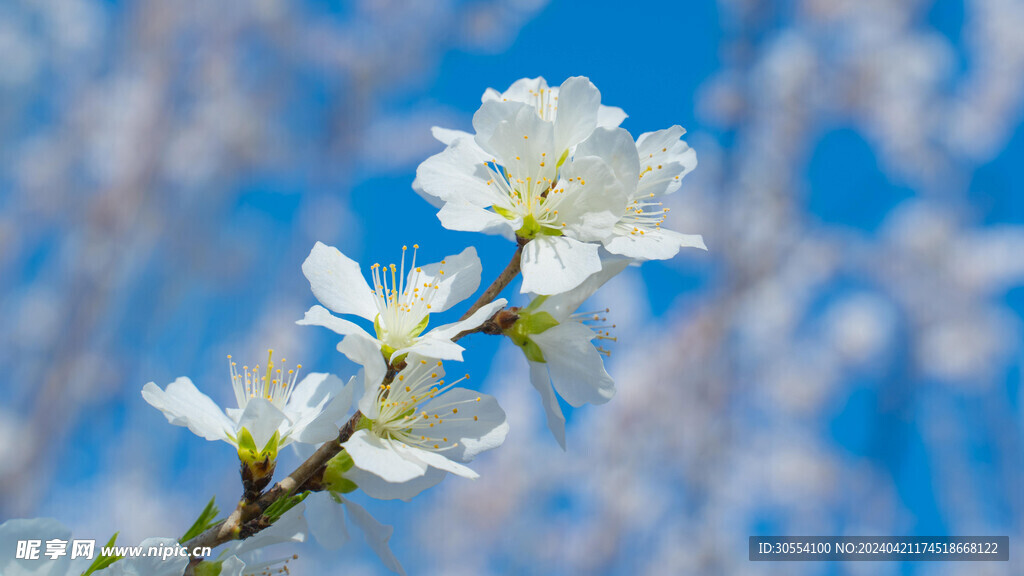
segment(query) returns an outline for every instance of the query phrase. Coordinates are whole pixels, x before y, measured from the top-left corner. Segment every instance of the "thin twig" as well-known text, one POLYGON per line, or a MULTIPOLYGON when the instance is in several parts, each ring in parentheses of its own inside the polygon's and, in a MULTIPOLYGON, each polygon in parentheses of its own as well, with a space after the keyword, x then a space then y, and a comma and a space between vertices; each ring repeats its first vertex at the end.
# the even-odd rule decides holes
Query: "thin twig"
POLYGON ((520 272, 520 262, 524 243, 520 243, 511 260, 504 270, 470 308, 466 312, 459 320, 464 320, 468 318, 480 308, 492 302, 495 298, 520 272))

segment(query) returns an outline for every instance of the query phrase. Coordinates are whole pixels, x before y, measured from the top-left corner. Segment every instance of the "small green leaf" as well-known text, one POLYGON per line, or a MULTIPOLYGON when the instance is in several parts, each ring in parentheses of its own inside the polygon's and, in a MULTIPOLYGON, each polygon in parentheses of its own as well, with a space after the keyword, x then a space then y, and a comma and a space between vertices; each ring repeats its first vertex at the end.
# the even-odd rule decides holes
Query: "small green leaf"
POLYGON ((272 523, 276 522, 281 516, 296 505, 304 500, 311 492, 306 491, 300 494, 282 497, 273 503, 265 510, 263 515, 272 523))
MULTIPOLYGON (((97 555, 91 565, 83 572, 81 576, 88 576, 111 565, 117 561, 123 558, 123 556, 117 555, 105 556, 97 555)), ((115 532, 105 546, 107 548, 114 546, 116 542, 119 532, 115 532)))
POLYGON ((215 518, 219 514, 219 510, 215 504, 215 497, 212 497, 211 499, 193 524, 178 541, 183 543, 195 537, 216 524, 215 518))

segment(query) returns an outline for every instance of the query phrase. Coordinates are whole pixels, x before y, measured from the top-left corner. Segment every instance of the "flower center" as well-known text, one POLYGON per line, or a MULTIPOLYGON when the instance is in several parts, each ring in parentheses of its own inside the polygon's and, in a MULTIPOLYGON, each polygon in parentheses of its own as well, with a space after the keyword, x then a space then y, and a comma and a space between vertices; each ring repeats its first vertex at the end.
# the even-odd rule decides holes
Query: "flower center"
MULTIPOLYGON (((549 160, 546 153, 541 153, 541 160, 533 171, 519 157, 515 157, 517 168, 515 174, 495 159, 484 163, 493 177, 486 181, 487 186, 495 186, 509 201, 511 209, 494 206, 495 212, 510 220, 519 217, 523 219, 523 226, 516 234, 522 238, 531 239, 539 234, 548 235, 562 235, 561 229, 568 224, 558 217, 558 208, 566 196, 566 189, 571 187, 570 194, 576 187, 586 185, 583 178, 560 179, 557 170, 557 166, 553 169, 548 167, 549 160)), ((561 165, 568 155, 564 154, 557 164, 561 165)))
MULTIPOLYGON (((444 269, 439 270, 436 277, 426 276, 420 267, 416 267, 416 254, 419 248, 417 243, 414 247, 411 269, 406 282, 405 265, 405 254, 408 246, 402 246, 402 257, 400 266, 375 264, 371 267, 374 293, 378 313, 375 323, 376 337, 393 351, 411 345, 427 326, 432 305, 441 278, 444 274, 444 269)), ((446 263, 442 259, 441 266, 446 263)))
POLYGON ((230 375, 238 407, 244 410, 250 400, 254 398, 263 398, 269 401, 279 409, 283 409, 293 391, 301 364, 284 372, 284 366, 287 360, 282 358, 280 363, 281 367, 276 368, 272 359, 273 350, 268 350, 268 362, 265 372, 258 364, 250 370, 249 366, 244 366, 239 373, 237 365, 232 359, 232 355, 228 355, 230 375))
POLYGON ((443 380, 444 371, 440 360, 434 364, 421 360, 404 369, 392 384, 381 384, 378 394, 379 414, 372 424, 372 430, 377 436, 390 439, 431 451, 443 451, 458 446, 456 439, 444 436, 443 424, 478 420, 478 416, 472 414, 472 405, 481 401, 480 395, 473 399, 434 403, 430 402, 462 381, 469 378, 468 374, 455 382, 447 383, 443 380), (427 403, 431 404, 429 412, 420 406, 427 403))

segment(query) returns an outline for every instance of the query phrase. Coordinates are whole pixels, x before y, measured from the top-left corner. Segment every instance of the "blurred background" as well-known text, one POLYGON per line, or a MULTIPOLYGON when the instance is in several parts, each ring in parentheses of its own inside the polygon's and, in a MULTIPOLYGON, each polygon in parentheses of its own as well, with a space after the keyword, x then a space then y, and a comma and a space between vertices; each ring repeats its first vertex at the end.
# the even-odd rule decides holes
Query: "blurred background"
MULTIPOLYGON (((569 410, 567 453, 549 436, 520 351, 497 337, 470 336, 466 371, 507 410, 512 428, 505 446, 476 460, 480 480, 449 479, 409 504, 355 498, 396 530, 392 548, 411 574, 1021 574, 1024 524, 1021 327, 1024 310, 1024 4, 1017 0, 840 0, 648 2, 541 0, 183 1, 11 0, 0 4, 0 463, 0 520, 48 515, 71 527, 76 537, 104 540, 117 529, 126 543, 183 533, 212 494, 228 509, 240 494, 233 450, 171 425, 139 395, 142 385, 188 375, 215 400, 232 404, 225 354, 260 361, 271 346, 311 370, 350 375, 356 368, 335 352, 332 332, 293 324, 314 301, 299 266, 316 240, 335 245, 364 264, 395 261, 403 244, 419 243, 426 263, 475 244, 488 282, 505 266, 513 247, 502 239, 446 231, 410 186, 417 164, 443 147, 429 135, 432 125, 468 129, 483 90, 541 74, 554 86, 573 74, 590 76, 607 104, 624 107, 633 136, 680 123, 701 164, 670 200, 670 228, 704 235, 709 249, 626 271, 595 298, 619 327, 609 366, 619 390, 609 405, 569 410), (753 535, 1010 535, 1010 563, 748 563, 748 536, 753 535)), ((332 553, 301 545, 292 574, 383 574, 384 570, 355 531, 353 545, 332 553)))

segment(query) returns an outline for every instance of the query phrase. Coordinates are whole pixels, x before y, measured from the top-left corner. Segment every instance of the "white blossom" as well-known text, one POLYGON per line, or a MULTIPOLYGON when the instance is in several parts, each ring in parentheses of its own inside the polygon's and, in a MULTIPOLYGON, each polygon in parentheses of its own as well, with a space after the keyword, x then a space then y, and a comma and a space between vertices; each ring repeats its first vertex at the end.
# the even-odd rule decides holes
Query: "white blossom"
POLYGON ((616 126, 625 115, 601 109, 599 92, 587 78, 576 77, 568 79, 556 92, 546 88, 541 79, 517 82, 508 92, 511 97, 488 94, 473 120, 475 135, 445 130, 435 130, 436 137, 448 143, 447 149, 421 163, 413 187, 424 196, 440 202, 439 220, 448 229, 499 234, 526 243, 521 260, 523 279, 522 291, 550 295, 570 290, 600 269, 599 242, 611 236, 618 221, 625 215, 630 193, 636 186, 637 171, 630 175, 613 170, 615 164, 637 155, 631 135, 616 126))
POLYGON ((435 264, 416 266, 416 244, 408 276, 405 272, 405 247, 403 247, 401 266, 372 266, 372 289, 367 283, 358 264, 333 247, 317 242, 302 267, 315 296, 324 306, 312 306, 298 324, 323 326, 346 337, 357 334, 368 338, 375 343, 377 350, 390 360, 411 352, 430 358, 461 360, 463 348, 450 340, 459 333, 477 327, 507 303, 504 299, 499 299, 479 309, 467 319, 433 328, 425 333, 431 313, 443 312, 472 295, 480 284, 481 264, 472 246, 435 264), (344 315, 353 315, 373 322, 374 336, 352 322, 332 315, 330 311, 344 315))
POLYGON ((565 419, 555 393, 574 408, 585 404, 602 404, 611 399, 615 392, 614 382, 603 366, 603 356, 610 352, 596 346, 593 340, 614 340, 606 326, 587 326, 590 322, 605 323, 604 311, 577 313, 577 308, 602 285, 625 268, 630 260, 623 258, 609 258, 604 261, 602 269, 571 291, 556 296, 536 296, 530 305, 519 310, 519 318, 507 333, 524 351, 530 366, 530 380, 541 396, 545 410, 548 427, 561 446, 565 448, 565 419))
POLYGON ((190 431, 208 440, 222 440, 239 448, 244 434, 250 434, 257 450, 263 450, 277 435, 277 448, 295 442, 316 444, 332 439, 337 435, 336 420, 340 417, 339 410, 346 410, 351 400, 338 397, 344 395, 344 383, 332 374, 312 373, 296 384, 297 371, 274 368, 271 352, 266 370, 244 366, 240 372, 229 355, 231 381, 238 408, 223 410, 208 396, 199 391, 188 377, 180 377, 162 390, 153 382, 146 384, 142 391, 143 398, 164 414, 171 424, 188 427, 190 431))

